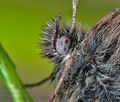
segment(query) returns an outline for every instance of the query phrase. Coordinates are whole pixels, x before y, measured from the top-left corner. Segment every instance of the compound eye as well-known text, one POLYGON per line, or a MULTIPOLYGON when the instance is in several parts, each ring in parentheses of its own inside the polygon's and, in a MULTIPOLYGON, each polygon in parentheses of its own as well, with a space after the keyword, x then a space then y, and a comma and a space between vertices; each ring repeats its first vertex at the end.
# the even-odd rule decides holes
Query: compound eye
POLYGON ((56 51, 60 54, 64 55, 67 54, 70 49, 71 45, 71 40, 69 36, 63 36, 59 38, 58 38, 56 42, 56 51))

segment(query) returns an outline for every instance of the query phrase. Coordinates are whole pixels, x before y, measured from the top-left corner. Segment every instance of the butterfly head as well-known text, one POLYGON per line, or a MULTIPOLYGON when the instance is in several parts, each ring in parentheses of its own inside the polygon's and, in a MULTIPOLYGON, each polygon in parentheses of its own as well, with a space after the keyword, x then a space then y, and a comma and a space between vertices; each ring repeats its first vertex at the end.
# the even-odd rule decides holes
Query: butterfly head
POLYGON ((74 28, 71 33, 71 29, 70 26, 60 27, 61 16, 59 16, 55 19, 52 19, 47 25, 43 31, 42 43, 42 47, 44 55, 48 57, 48 58, 52 58, 54 61, 59 63, 65 56, 72 52, 74 48, 77 43, 78 39, 77 32, 75 28, 74 28))

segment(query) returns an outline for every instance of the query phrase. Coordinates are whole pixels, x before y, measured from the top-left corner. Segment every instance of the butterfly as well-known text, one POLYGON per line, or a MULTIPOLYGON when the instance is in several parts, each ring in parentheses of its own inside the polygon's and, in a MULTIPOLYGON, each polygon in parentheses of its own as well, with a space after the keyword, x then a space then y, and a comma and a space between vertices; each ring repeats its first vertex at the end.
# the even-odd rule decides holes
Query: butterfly
POLYGON ((52 79, 56 86, 57 87, 51 99, 52 100, 55 96, 59 96, 61 101, 66 102, 119 102, 120 100, 120 9, 118 8, 111 12, 100 20, 91 30, 87 31, 83 29, 78 30, 74 25, 74 27, 71 32, 71 27, 69 26, 62 26, 60 27, 61 16, 59 16, 55 19, 51 20, 46 27, 43 32, 43 37, 42 44, 44 55, 46 56, 54 62, 56 63, 56 66, 53 72, 54 73, 52 79))
POLYGON ((49 22, 44 29, 42 33, 42 43, 41 43, 44 56, 45 56, 54 62, 56 66, 55 67, 50 77, 55 85, 56 87, 49 101, 50 102, 52 102, 55 97, 58 96, 60 101, 65 102, 120 102, 120 9, 118 8, 111 12, 100 20, 93 28, 89 30, 85 30, 75 25, 76 24, 75 19, 77 3, 77 0, 73 0, 73 9, 72 24, 68 25, 60 25, 62 17, 58 16, 54 19, 50 20, 49 22))

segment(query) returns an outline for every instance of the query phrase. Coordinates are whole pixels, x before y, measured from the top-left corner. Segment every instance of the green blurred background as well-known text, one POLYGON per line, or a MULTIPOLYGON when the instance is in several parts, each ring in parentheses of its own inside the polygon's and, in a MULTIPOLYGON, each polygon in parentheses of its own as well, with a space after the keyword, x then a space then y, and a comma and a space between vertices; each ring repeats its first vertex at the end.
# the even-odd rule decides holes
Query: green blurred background
MULTIPOLYGON (((44 78, 50 74, 52 70, 54 65, 49 62, 46 58, 42 58, 39 54, 40 54, 39 44, 39 40, 42 29, 45 24, 49 21, 51 17, 55 17, 60 14, 62 14, 62 22, 65 23, 69 23, 71 19, 72 12, 72 8, 71 1, 73 0, 0 0, 0 41, 12 59, 14 63, 15 63, 17 68, 16 69, 19 75, 23 82, 24 83, 32 83, 37 82, 44 78)), ((120 0, 79 0, 78 7, 77 18, 77 22, 84 25, 85 26, 90 27, 94 26, 97 21, 102 17, 114 9, 118 7, 120 7, 120 0)), ((36 102, 45 102, 52 91, 52 89, 50 85, 50 82, 39 87, 35 88, 29 90, 30 94, 36 99, 36 102)), ((8 96, 5 95, 4 97, 0 98, 0 100, 4 100, 5 102, 4 98, 8 96)), ((3 95, 3 90, 2 92, 1 90, 0 95, 3 95)))

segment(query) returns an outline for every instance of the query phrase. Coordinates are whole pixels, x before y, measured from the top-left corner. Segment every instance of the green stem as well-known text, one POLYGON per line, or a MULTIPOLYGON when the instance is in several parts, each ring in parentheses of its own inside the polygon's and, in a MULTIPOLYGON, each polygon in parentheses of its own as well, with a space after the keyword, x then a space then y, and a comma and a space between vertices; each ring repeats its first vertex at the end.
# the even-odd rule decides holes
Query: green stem
POLYGON ((11 60, 10 59, 7 54, 2 47, 1 45, 0 47, 0 74, 2 78, 9 90, 13 98, 14 102, 33 102, 33 100, 26 90, 21 81, 17 73, 16 72, 15 67, 11 60))

